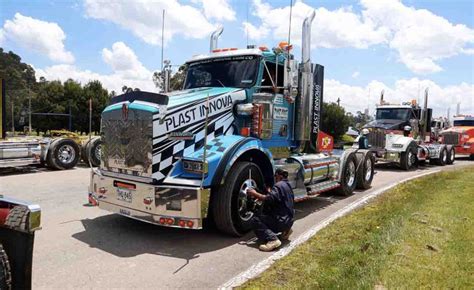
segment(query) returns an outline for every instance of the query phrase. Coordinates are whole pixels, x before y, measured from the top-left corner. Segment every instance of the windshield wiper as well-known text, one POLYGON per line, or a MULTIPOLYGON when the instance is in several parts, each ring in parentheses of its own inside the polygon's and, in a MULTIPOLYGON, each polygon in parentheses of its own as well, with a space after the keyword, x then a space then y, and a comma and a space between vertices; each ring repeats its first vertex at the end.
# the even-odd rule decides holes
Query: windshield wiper
POLYGON ((226 86, 218 79, 216 79, 219 83, 221 86, 225 88, 226 86))

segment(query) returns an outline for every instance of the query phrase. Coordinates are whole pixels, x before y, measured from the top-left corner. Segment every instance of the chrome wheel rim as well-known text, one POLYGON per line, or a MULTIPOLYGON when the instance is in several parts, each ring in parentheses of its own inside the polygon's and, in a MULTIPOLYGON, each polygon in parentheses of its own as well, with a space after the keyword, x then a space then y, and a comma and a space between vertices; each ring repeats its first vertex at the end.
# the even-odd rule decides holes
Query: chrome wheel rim
POLYGON ((368 181, 371 179, 372 175, 372 163, 370 159, 367 159, 366 162, 366 171, 367 169, 365 176, 365 180, 368 181))
POLYGON ((409 168, 413 166, 415 162, 415 156, 412 151, 409 151, 408 154, 408 166, 409 168))
POLYGON ((354 162, 350 162, 346 170, 346 183, 348 187, 352 187, 353 183, 354 185, 355 177, 355 166, 354 162))
POLYGON ((59 148, 57 156, 60 161, 64 164, 67 164, 72 163, 75 158, 76 154, 74 148, 70 145, 66 145, 68 144, 64 145, 59 148))
POLYGON ((445 151, 442 158, 444 164, 445 163, 446 163, 447 158, 446 153, 445 151))
POLYGON ((247 194, 247 189, 251 188, 255 189, 257 186, 256 182, 252 179, 248 179, 243 182, 243 183, 240 188, 239 192, 238 203, 238 210, 239 216, 243 221, 247 221, 251 219, 253 217, 254 213, 250 208, 250 204, 249 197, 247 194))
POLYGON ((102 145, 100 144, 98 144, 95 149, 94 154, 97 159, 97 160, 101 160, 101 152, 102 148, 101 150, 102 145))
POLYGON ((454 162, 455 156, 455 152, 452 148, 450 158, 451 163, 452 162, 454 162))

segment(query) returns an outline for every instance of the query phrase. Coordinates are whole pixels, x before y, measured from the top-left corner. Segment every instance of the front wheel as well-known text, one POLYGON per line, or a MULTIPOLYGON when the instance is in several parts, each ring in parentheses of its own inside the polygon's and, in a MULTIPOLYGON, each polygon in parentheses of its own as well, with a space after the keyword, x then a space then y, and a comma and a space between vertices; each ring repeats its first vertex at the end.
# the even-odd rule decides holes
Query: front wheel
POLYGON ((410 170, 416 165, 417 157, 417 149, 415 144, 411 143, 410 146, 409 144, 406 151, 401 153, 400 160, 400 165, 403 170, 410 170))
POLYGON ((79 147, 73 140, 69 139, 58 139, 51 144, 50 151, 47 156, 47 162, 48 166, 58 170, 69 169, 73 168, 78 163, 80 156, 80 151, 79 147))
POLYGON ((356 159, 355 154, 350 154, 347 158, 342 169, 340 187, 336 189, 336 193, 343 196, 348 196, 352 195, 354 190, 356 186, 356 173, 357 163, 356 159))
POLYGON ((11 283, 12 281, 10 264, 8 258, 7 254, 3 248, 2 244, 0 244, 0 289, 11 289, 11 283))
POLYGON ((251 220, 256 212, 258 207, 255 201, 247 195, 246 190, 250 188, 260 189, 264 188, 263 176, 258 166, 251 162, 237 162, 231 169, 222 186, 213 193, 212 210, 213 215, 216 226, 220 231, 235 236, 241 236, 251 229, 251 220))

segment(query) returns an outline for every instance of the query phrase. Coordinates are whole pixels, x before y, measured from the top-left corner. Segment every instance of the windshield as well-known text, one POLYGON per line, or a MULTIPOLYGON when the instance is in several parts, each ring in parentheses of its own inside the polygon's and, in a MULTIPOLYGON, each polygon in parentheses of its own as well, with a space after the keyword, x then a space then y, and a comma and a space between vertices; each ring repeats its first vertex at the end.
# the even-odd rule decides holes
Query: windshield
POLYGON ((259 60, 259 56, 236 56, 231 57, 212 59, 208 59, 191 63, 189 65, 184 86, 184 89, 203 87, 228 87, 247 88, 254 85, 257 74, 259 60))
POLYGON ((474 120, 455 120, 454 122, 454 126, 474 126, 474 120))
POLYGON ((409 120, 410 116, 410 109, 404 108, 378 108, 376 114, 376 118, 377 120, 384 119, 405 120, 409 120))

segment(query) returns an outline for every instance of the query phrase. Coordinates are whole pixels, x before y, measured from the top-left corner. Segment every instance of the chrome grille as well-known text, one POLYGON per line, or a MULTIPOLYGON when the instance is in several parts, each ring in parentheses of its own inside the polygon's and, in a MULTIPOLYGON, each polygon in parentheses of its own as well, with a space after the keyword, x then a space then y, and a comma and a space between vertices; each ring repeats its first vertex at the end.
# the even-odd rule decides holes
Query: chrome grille
POLYGON ((103 113, 102 118, 102 130, 103 150, 102 159, 105 169, 111 171, 119 173, 145 177, 151 177, 152 169, 152 140, 153 128, 152 113, 147 111, 135 110, 129 110, 127 119, 123 118, 121 109, 103 113))
POLYGON ((371 128, 369 133, 368 136, 368 144, 374 148, 385 148, 385 141, 386 143, 385 135, 386 135, 384 130, 379 128, 371 128))
POLYGON ((457 145, 459 144, 459 134, 454 132, 447 132, 441 134, 443 138, 443 142, 444 144, 457 145))

